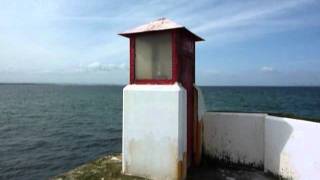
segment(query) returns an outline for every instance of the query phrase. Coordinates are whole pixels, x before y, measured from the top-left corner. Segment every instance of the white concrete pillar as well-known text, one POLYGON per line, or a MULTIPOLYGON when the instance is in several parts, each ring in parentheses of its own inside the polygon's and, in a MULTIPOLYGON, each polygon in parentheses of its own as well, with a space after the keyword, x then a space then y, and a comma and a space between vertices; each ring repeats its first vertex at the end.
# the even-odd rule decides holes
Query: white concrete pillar
POLYGON ((186 112, 187 108, 186 101, 186 90, 177 83, 173 85, 127 85, 123 91, 123 145, 122 149, 123 153, 122 170, 124 174, 132 175, 154 179, 183 179, 186 174, 187 129, 187 125, 186 112))

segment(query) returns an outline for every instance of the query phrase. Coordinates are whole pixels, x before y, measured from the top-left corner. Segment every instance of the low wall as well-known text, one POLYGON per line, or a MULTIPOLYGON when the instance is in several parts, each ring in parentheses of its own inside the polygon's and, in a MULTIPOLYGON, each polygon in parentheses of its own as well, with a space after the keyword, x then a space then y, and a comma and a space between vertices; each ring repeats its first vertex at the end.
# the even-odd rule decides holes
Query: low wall
POLYGON ((265 115, 263 114, 230 113, 212 113, 210 112, 205 114, 204 119, 204 152, 209 156, 223 160, 245 164, 256 166, 262 166, 264 157, 264 121, 265 115))
POLYGON ((204 152, 209 156, 216 159, 225 160, 235 163, 239 163, 259 167, 263 167, 265 171, 287 178, 294 179, 320 179, 320 141, 316 141, 320 134, 320 123, 311 122, 289 118, 271 116, 266 114, 244 113, 231 113, 207 112, 204 117, 204 152))
POLYGON ((309 180, 314 179, 320 179, 320 142, 318 138, 320 138, 320 124, 318 123, 292 119, 288 118, 270 116, 266 116, 265 127, 265 161, 264 165, 265 171, 269 171, 275 174, 279 174, 284 177, 288 178, 309 180))

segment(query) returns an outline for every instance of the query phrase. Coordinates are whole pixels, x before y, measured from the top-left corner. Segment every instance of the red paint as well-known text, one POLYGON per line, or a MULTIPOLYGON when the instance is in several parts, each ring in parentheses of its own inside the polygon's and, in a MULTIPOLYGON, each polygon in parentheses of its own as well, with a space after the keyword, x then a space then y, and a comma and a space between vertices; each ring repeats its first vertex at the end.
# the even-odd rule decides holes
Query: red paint
POLYGON ((134 64, 135 60, 135 37, 130 37, 130 75, 129 80, 130 78, 130 84, 133 84, 135 79, 135 62, 134 64))
POLYGON ((179 40, 178 45, 179 49, 178 56, 179 54, 180 69, 181 67, 179 74, 179 81, 186 90, 187 92, 187 158, 188 164, 189 166, 193 164, 193 159, 194 159, 193 155, 195 151, 193 144, 194 144, 194 124, 195 120, 194 115, 194 86, 193 86, 195 82, 195 65, 194 67, 195 62, 195 58, 194 49, 195 39, 194 39, 185 31, 180 31, 179 34, 179 40))
POLYGON ((160 80, 144 79, 140 79, 138 80, 134 80, 134 84, 174 84, 175 82, 175 81, 171 79, 172 80, 160 80))
POLYGON ((176 36, 177 36, 176 30, 173 30, 171 34, 172 36, 171 41, 172 39, 172 79, 175 83, 176 82, 178 81, 178 77, 179 71, 178 65, 177 48, 177 40, 176 36))
POLYGON ((175 30, 163 30, 165 31, 147 32, 149 34, 151 33, 155 35, 155 36, 160 33, 169 32, 171 32, 171 38, 172 44, 171 42, 172 48, 172 78, 170 79, 136 79, 135 76, 135 37, 146 33, 140 33, 133 36, 130 36, 130 84, 175 84, 173 83, 177 82, 177 68, 178 64, 177 61, 178 61, 176 45, 176 35, 175 30))

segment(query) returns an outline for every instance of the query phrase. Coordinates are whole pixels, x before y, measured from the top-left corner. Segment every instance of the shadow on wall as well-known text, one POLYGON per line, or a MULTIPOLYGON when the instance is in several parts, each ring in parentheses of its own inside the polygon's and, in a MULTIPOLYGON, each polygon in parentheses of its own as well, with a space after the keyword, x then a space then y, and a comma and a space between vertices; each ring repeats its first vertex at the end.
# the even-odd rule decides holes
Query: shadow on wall
POLYGON ((226 166, 231 168, 241 166, 253 168, 263 169, 267 172, 277 175, 286 172, 285 174, 293 174, 292 169, 283 165, 289 164, 290 158, 284 153, 284 149, 288 143, 293 132, 293 127, 281 118, 276 117, 270 120, 269 115, 258 113, 234 113, 212 112, 206 112, 204 120, 204 132, 203 141, 205 161, 212 165, 226 166))
POLYGON ((285 121, 281 120, 282 118, 275 117, 275 120, 269 120, 267 115, 265 122, 265 138, 264 167, 264 171, 275 175, 279 175, 287 177, 293 177, 293 169, 289 167, 290 161, 290 157, 288 154, 284 153, 284 149, 286 145, 287 145, 293 131, 293 129, 291 125, 285 121))

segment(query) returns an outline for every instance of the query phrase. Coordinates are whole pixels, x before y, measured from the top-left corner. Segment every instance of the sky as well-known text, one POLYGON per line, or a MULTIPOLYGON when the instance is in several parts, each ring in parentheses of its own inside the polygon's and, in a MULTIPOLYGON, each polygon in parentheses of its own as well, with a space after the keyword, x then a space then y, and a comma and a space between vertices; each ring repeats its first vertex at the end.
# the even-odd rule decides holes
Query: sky
POLYGON ((273 86, 320 86, 320 1, 312 0, 281 0, 255 1, 205 0, 191 1, 177 0, 173 1, 161 0, 153 1, 149 0, 131 1, 79 0, 25 0, 18 1, 0 0, 0 83, 61 83, 84 84, 128 84, 128 72, 129 52, 128 39, 116 34, 162 17, 165 17, 185 26, 193 32, 206 40, 196 44, 196 83, 200 85, 222 86, 226 85, 273 86))

